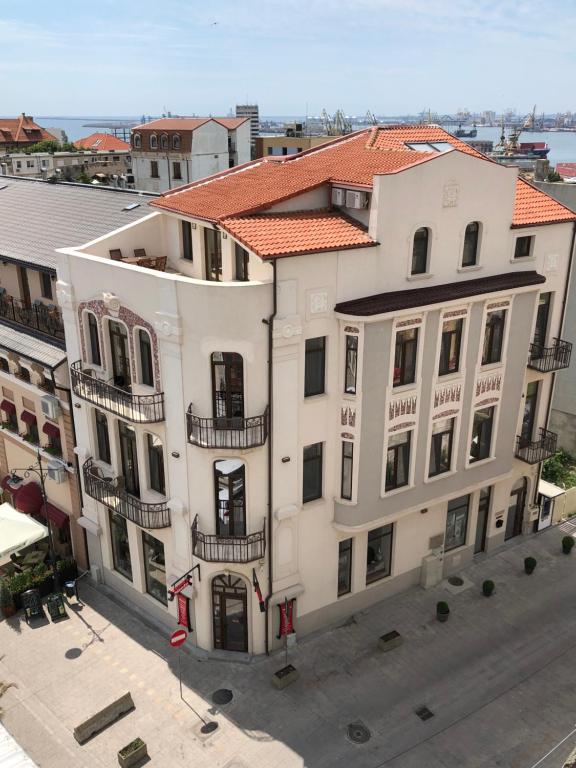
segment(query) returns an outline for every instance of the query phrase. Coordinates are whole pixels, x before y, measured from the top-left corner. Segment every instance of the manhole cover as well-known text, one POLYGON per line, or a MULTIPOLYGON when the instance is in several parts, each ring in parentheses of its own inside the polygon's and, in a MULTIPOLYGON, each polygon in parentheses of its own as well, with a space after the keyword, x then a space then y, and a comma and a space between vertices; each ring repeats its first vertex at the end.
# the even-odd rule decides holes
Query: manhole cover
POLYGON ((434 714, 428 707, 424 706, 416 710, 415 709, 415 713, 423 722, 433 717, 434 714))
POLYGON ((351 724, 347 726, 347 736, 350 741, 354 743, 360 744, 368 742, 371 738, 371 734, 368 728, 360 721, 351 724))
POLYGON ((457 576, 452 576, 448 578, 448 583, 453 586, 463 586, 464 582, 464 581, 461 577, 457 576))
POLYGON ((217 689, 212 695, 212 700, 214 704, 219 705, 223 705, 227 704, 231 702, 233 698, 233 692, 228 689, 217 689))
POLYGON ((200 730, 202 734, 209 734, 213 732, 218 728, 218 724, 214 721, 208 721, 203 724, 200 730))

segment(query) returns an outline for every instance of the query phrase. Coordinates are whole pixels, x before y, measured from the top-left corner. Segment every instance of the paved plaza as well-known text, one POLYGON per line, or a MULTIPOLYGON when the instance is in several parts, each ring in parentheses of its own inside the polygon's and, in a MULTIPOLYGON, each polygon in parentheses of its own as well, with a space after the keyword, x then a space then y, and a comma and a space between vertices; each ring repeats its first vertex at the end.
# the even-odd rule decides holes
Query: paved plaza
POLYGON ((443 585, 429 591, 417 588, 383 602, 334 629, 303 640, 289 655, 302 677, 283 692, 271 687, 271 674, 285 663, 283 654, 243 663, 199 659, 188 653, 182 655, 185 703, 179 699, 176 652, 168 647, 167 636, 88 584, 82 584, 83 607, 69 610, 69 618, 57 624, 45 622, 30 627, 17 617, 0 623, 0 684, 13 684, 1 698, 2 722, 41 768, 86 768, 117 765, 116 751, 139 735, 146 740, 153 768, 381 768, 559 768, 576 744, 576 732, 548 757, 543 757, 576 727, 576 553, 565 557, 560 549, 561 530, 556 529, 514 541, 492 556, 480 559, 462 572, 466 587, 454 594, 443 585), (131 690, 136 709, 80 747, 73 738, 72 727, 116 696, 131 690), (387 654, 377 650, 377 637, 394 628, 402 634, 405 644, 387 654), (347 738, 347 725, 360 722, 372 735, 366 743, 356 745, 347 738), (435 618, 435 603, 446 598, 452 607, 449 622, 440 625, 435 618), (215 734, 203 736, 195 711, 220 724, 215 734), (231 703, 214 706, 211 694, 223 688, 233 691, 231 703), (532 577, 523 573, 523 558, 531 553, 539 562, 532 577), (483 579, 494 579, 497 592, 489 599, 479 593, 483 579), (414 712, 426 706, 434 715, 423 721, 414 712))

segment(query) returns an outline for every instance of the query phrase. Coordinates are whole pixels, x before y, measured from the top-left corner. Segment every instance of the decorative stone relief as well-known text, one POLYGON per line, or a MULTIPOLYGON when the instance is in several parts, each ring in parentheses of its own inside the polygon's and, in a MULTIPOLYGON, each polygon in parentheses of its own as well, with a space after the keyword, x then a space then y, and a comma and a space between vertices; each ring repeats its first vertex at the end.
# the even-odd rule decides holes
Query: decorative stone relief
POLYGON ((309 294, 309 305, 311 314, 320 314, 328 312, 328 291, 314 291, 309 294))
POLYGON ((478 397, 488 392, 500 392, 502 380, 502 373, 495 373, 478 380, 475 387, 475 396, 478 397))
POLYGON ((436 389, 434 395, 434 408, 442 406, 448 403, 460 403, 461 399, 462 386, 459 382, 458 384, 452 384, 445 386, 436 389))
POLYGON ((460 413, 460 410, 456 408, 452 409, 445 410, 437 413, 433 416, 433 421, 442 419, 457 415, 460 413))
POLYGON ((72 285, 61 280, 57 280, 56 285, 56 294, 58 305, 63 308, 68 307, 68 308, 72 307, 74 298, 74 293, 72 285))
POLYGON ((344 332, 347 333, 358 334, 359 332, 359 328, 351 326, 345 326, 344 328, 344 332))
POLYGON ((389 403, 388 410, 388 417, 390 421, 402 416, 409 415, 415 415, 417 410, 417 396, 408 396, 408 397, 396 399, 389 403))
POLYGON ((488 398, 483 400, 476 403, 476 407, 483 407, 498 403, 500 398, 496 397, 491 397, 493 398, 488 398))
POLYGON ((487 309, 489 310, 493 310, 502 308, 506 308, 510 306, 510 300, 504 300, 502 301, 496 302, 489 304, 488 303, 487 309))
POLYGON ((182 335, 181 319, 179 315, 162 312, 156 312, 156 319, 154 323, 154 327, 158 334, 167 338, 174 337, 179 341, 182 335))
POLYGON ((116 295, 112 293, 104 292, 102 295, 104 304, 109 312, 112 316, 117 317, 120 309, 120 301, 116 295))
POLYGON ((554 273, 558 271, 558 266, 559 258, 557 254, 546 254, 544 261, 544 271, 548 273, 554 273))
POLYGON ((403 429, 407 429, 415 426, 417 422, 413 421, 409 421, 407 422, 402 422, 393 426, 388 429, 389 433, 399 431, 403 429))
POLYGON ((454 318, 464 317, 468 314, 466 309, 460 309, 458 310, 454 310, 446 312, 442 316, 444 320, 454 318))
POLYGON ((341 409, 341 425, 344 426, 349 425, 347 426, 355 427, 356 419, 356 408, 348 406, 342 406, 341 409))
POLYGON ((422 324, 422 320, 421 316, 416 318, 411 318, 400 321, 395 324, 396 329, 405 327, 410 326, 418 325, 422 324))
POLYGON ((445 184, 443 188, 442 201, 442 207, 455 207, 458 205, 459 191, 459 187, 457 183, 452 181, 445 184))
POLYGON ((342 432, 340 436, 344 439, 350 440, 354 440, 354 435, 353 435, 350 433, 346 432, 342 432))

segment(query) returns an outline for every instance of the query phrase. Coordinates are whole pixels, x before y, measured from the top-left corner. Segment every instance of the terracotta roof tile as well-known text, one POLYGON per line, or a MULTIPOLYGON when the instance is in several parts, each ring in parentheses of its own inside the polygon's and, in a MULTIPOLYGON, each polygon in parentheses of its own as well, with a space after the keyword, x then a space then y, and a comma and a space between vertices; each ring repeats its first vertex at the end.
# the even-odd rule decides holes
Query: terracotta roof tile
POLYGON ((211 120, 216 122, 231 130, 236 128, 251 118, 247 117, 234 118, 218 117, 174 117, 172 118, 160 118, 134 127, 132 130, 168 130, 193 131, 211 120))
POLYGON ((576 214, 566 207, 543 192, 522 179, 518 179, 517 183, 514 213, 512 223, 513 228, 554 223, 576 221, 576 214))
POLYGON ((0 118, 0 144, 6 143, 33 144, 43 140, 57 141, 55 137, 43 128, 34 122, 33 118, 22 113, 18 118, 0 118))
POLYGON ((96 132, 87 137, 73 141, 76 147, 80 149, 98 151, 109 151, 130 150, 130 144, 110 134, 96 132))
POLYGON ((262 258, 275 258, 283 256, 372 246, 376 244, 361 225, 336 211, 317 210, 272 214, 264 214, 224 219, 221 224, 233 237, 262 258))

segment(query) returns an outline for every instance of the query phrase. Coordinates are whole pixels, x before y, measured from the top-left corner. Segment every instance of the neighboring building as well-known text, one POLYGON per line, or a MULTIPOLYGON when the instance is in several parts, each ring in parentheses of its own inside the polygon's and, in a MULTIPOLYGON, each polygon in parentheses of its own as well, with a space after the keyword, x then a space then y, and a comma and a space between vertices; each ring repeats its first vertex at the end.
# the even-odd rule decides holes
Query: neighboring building
POLYGON ((250 137, 252 154, 255 152, 256 140, 259 135, 260 124, 259 123, 259 109, 257 104, 246 104, 242 105, 236 105, 236 118, 250 118, 250 137))
POLYGON ((23 113, 17 118, 0 118, 0 152, 8 152, 27 147, 44 140, 49 140, 56 141, 55 137, 43 128, 35 123, 33 117, 27 115, 23 113))
POLYGON ((250 123, 248 118, 210 118, 162 118, 134 127, 131 134, 133 172, 136 188, 154 192, 163 192, 246 162, 250 160, 250 123))
POLYGON ((70 381, 66 355, 64 329, 56 283, 56 245, 72 244, 101 236, 111 227, 133 222, 147 213, 144 196, 80 185, 64 185, 6 177, 0 179, 0 343, 0 485, 4 498, 17 508, 48 523, 52 528, 56 551, 64 557, 73 553, 82 569, 88 566, 84 532, 77 522, 81 514, 81 501, 70 393, 70 381), (23 469, 35 463, 38 449, 45 469, 50 467, 50 476, 45 480, 48 505, 44 510, 37 475, 17 472, 24 482, 14 491, 8 483, 9 473, 14 468, 23 469))
POLYGON ((66 151, 51 153, 13 153, 0 155, 0 174, 24 178, 45 179, 55 176, 62 181, 76 181, 84 174, 91 179, 96 178, 99 182, 112 184, 118 186, 133 188, 135 183, 132 174, 130 148, 109 151, 101 150, 70 152, 66 151))
POLYGON ((333 137, 325 136, 301 136, 297 137, 289 136, 260 136, 255 139, 255 158, 261 158, 269 156, 283 156, 290 155, 319 146, 333 140, 333 137))
POLYGON ((370 127, 299 156, 260 160, 153 199, 148 216, 81 247, 61 249, 58 264, 59 291, 70 358, 78 453, 83 463, 84 520, 92 563, 101 563, 106 583, 138 609, 173 627, 177 614, 173 594, 180 591, 179 617, 189 610, 194 642, 202 649, 259 653, 279 645, 280 610, 289 600, 298 634, 310 633, 416 584, 431 585, 512 538, 549 525, 550 516, 536 505, 540 463, 555 452, 556 436, 546 429, 555 371, 568 365, 572 344, 562 341, 563 309, 576 215, 519 178, 517 169, 492 162, 436 126, 370 127), (135 249, 145 249, 138 264, 124 260, 135 249))
POLYGON ((119 151, 130 152, 130 144, 108 133, 93 133, 90 136, 73 141, 75 148, 86 150, 91 150, 97 152, 115 152, 119 151))

